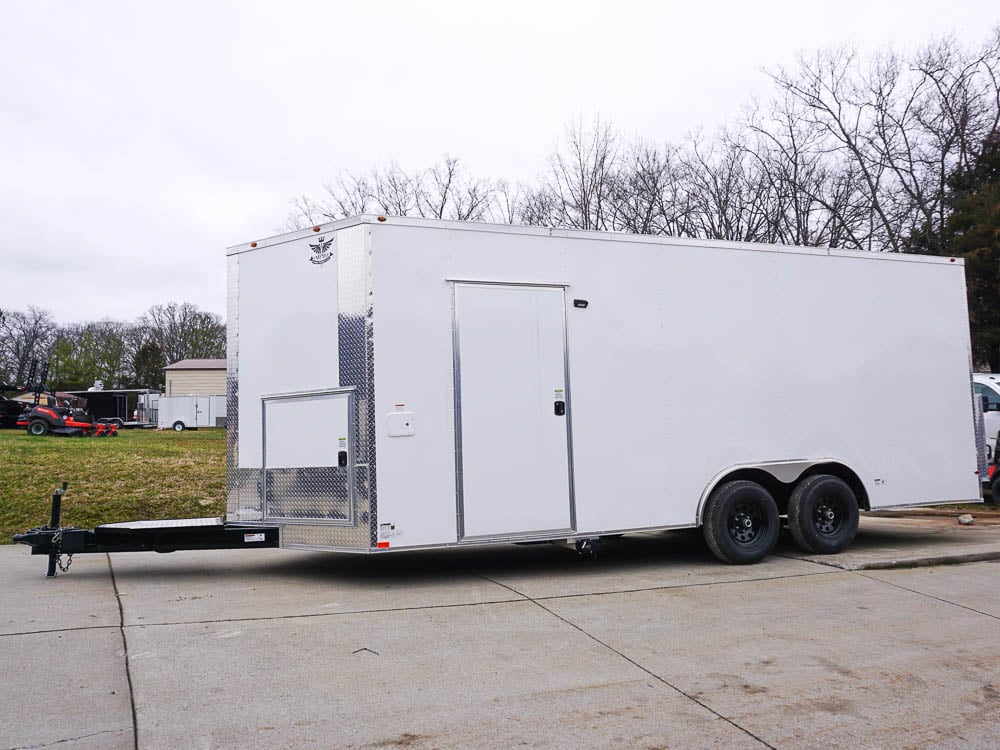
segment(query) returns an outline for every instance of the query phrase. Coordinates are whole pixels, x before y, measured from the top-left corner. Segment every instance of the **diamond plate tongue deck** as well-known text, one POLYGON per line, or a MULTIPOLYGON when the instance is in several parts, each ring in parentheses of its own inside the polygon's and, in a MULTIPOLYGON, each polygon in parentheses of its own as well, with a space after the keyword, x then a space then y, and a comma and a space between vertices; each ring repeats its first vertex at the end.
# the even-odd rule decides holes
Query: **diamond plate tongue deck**
POLYGON ((95 530, 106 529, 134 530, 151 529, 172 529, 196 527, 204 527, 225 526, 222 520, 219 516, 210 518, 174 519, 133 521, 103 524, 99 525, 95 530))

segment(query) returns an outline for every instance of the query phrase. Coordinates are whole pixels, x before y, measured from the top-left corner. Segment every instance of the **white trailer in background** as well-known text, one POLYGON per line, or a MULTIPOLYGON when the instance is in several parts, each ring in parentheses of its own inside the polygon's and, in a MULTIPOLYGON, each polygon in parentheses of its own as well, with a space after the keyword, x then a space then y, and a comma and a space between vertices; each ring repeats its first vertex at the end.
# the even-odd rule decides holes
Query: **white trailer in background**
POLYGON ((534 540, 587 540, 629 532, 703 526, 711 550, 726 562, 754 562, 771 552, 784 514, 799 545, 816 552, 837 552, 852 541, 860 510, 980 500, 978 472, 984 470, 981 418, 972 397, 969 334, 963 264, 955 259, 365 216, 233 247, 228 252, 228 521, 280 529, 281 547, 372 552, 534 540))
POLYGON ((191 396, 159 396, 157 408, 157 425, 159 429, 171 429, 178 431, 203 427, 224 427, 226 418, 226 398, 222 396, 191 396))

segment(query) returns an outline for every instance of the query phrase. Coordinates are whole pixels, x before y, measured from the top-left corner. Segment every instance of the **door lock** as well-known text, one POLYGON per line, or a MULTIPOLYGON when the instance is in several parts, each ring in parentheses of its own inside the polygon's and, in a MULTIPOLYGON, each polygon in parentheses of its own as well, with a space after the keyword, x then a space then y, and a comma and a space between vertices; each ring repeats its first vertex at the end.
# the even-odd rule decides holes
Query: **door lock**
POLYGON ((338 452, 338 467, 344 468, 348 466, 348 453, 345 449, 338 452))
POLYGON ((566 412, 566 405, 565 401, 558 400, 554 402, 554 414, 557 416, 564 416, 566 412))

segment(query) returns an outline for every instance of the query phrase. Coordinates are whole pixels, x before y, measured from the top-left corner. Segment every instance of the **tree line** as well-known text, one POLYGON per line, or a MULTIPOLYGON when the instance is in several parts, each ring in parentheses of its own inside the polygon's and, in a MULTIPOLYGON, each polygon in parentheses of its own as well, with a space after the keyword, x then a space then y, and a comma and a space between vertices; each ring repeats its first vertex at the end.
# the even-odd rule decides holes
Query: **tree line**
POLYGON ((751 102, 716 132, 694 131, 676 143, 623 135, 608 121, 571 122, 534 179, 517 183, 473 176, 458 158, 447 156, 427 168, 408 171, 394 162, 359 173, 340 171, 318 196, 294 196, 286 223, 292 229, 364 213, 480 221, 715 239, 834 247, 868 251, 947 254, 965 257, 976 364, 1000 371, 1000 219, 995 198, 1000 182, 996 167, 1000 119, 1000 25, 979 46, 964 46, 952 37, 938 38, 907 54, 885 49, 864 57, 847 46, 800 55, 794 66, 765 71, 771 85, 768 99, 751 102))
POLYGON ((59 390, 84 390, 100 379, 106 388, 159 388, 164 382, 163 367, 186 358, 224 358, 226 354, 226 328, 219 315, 199 310, 193 303, 172 303, 155 305, 133 322, 106 320, 58 325, 49 311, 31 305, 25 312, 0 308, 0 382, 21 386, 27 385, 32 360, 49 363, 48 388, 59 390))

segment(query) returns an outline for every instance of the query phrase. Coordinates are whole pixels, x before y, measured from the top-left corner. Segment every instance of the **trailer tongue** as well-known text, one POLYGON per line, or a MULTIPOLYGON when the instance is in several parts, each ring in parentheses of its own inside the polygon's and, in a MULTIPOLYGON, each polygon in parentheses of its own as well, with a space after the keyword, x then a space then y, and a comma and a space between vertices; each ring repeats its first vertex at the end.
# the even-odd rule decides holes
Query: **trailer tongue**
POLYGON ((93 529, 82 529, 61 525, 61 503, 67 487, 67 482, 53 493, 49 524, 14 536, 14 542, 29 545, 33 555, 48 555, 47 577, 57 576, 57 570, 68 571, 74 554, 144 551, 165 553, 183 550, 274 548, 279 547, 279 530, 277 526, 248 526, 226 522, 217 517, 211 518, 178 519, 102 524, 93 529), (66 564, 61 561, 63 554, 67 556, 66 564))

